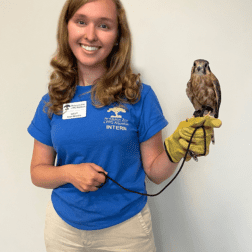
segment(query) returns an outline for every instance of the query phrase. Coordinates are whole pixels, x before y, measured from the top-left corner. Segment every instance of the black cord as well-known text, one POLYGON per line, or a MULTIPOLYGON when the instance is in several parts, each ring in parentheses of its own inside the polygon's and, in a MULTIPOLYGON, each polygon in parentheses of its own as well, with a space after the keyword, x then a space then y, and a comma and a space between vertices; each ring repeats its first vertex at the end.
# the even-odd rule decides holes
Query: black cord
POLYGON ((134 191, 133 191, 129 189, 125 188, 113 179, 107 175, 103 172, 97 172, 99 173, 103 173, 106 178, 105 182, 101 185, 99 187, 97 186, 99 188, 103 187, 107 181, 107 179, 109 179, 119 186, 123 189, 130 192, 146 196, 148 196, 152 197, 157 196, 160 194, 174 181, 181 171, 186 160, 187 155, 189 151, 189 148, 190 146, 194 135, 198 129, 202 128, 204 133, 204 152, 202 155, 203 157, 206 153, 206 134, 204 126, 202 125, 203 126, 196 127, 190 139, 187 150, 186 151, 183 161, 177 173, 171 181, 159 192, 155 194, 147 194, 134 191))

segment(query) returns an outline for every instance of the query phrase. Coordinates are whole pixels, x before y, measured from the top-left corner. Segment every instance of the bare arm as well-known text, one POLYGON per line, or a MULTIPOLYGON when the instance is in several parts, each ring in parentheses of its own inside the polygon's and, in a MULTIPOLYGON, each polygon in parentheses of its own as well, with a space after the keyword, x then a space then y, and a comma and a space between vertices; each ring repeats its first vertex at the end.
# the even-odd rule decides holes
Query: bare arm
POLYGON ((64 167, 55 167, 54 164, 56 156, 56 153, 52 146, 48 146, 36 140, 34 140, 34 147, 33 152, 30 169, 32 183, 37 186, 49 189, 53 189, 58 187, 67 183, 66 175, 64 167))
POLYGON ((49 189, 53 189, 63 185, 69 183, 73 184, 76 188, 83 192, 90 191, 95 191, 99 188, 95 187, 105 182, 104 174, 100 174, 96 171, 102 171, 106 173, 100 166, 91 163, 79 164, 76 165, 72 164, 60 166, 54 166, 56 153, 52 146, 48 146, 34 139, 34 148, 31 163, 30 170, 32 183, 37 186, 49 189))
POLYGON ((162 138, 162 131, 158 132, 158 133, 148 140, 140 144, 143 165, 145 172, 150 180, 155 183, 158 184, 162 183, 164 181, 171 176, 174 172, 178 164, 176 163, 172 163, 169 159, 164 149, 162 138))

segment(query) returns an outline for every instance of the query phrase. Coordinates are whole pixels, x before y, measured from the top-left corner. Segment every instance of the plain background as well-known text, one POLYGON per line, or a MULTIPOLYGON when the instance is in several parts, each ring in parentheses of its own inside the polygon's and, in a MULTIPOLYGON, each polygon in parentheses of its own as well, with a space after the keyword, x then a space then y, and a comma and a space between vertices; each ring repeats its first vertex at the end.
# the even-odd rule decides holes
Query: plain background
MULTIPOLYGON (((212 71, 220 81, 222 92, 222 102, 220 110, 220 118, 224 125, 219 129, 215 130, 216 144, 210 146, 210 155, 200 158, 198 163, 191 161, 186 163, 180 175, 167 190, 157 197, 149 199, 153 222, 154 233, 158 252, 211 252, 215 251, 228 252, 250 252, 252 247, 252 218, 251 214, 252 204, 252 167, 251 163, 252 149, 251 118, 252 98, 251 72, 252 64, 252 0, 176 0, 122 0, 126 10, 133 37, 133 63, 135 71, 140 73, 147 84, 151 85, 158 97, 169 124, 163 131, 163 136, 168 137, 176 128, 179 122, 192 115, 193 108, 185 92, 193 61, 200 58, 208 60, 212 71)), ((50 198, 51 190, 34 187, 30 179, 30 164, 33 147, 33 138, 26 132, 41 98, 46 93, 50 70, 49 61, 56 48, 56 32, 59 15, 65 1, 61 0, 22 0, 0 0, 0 7, 0 121, 0 164, 1 168, 0 183, 0 250, 8 252, 45 252, 43 234, 46 205, 50 198)), ((147 189, 149 193, 155 193, 165 185, 167 181, 158 186, 148 182, 147 189)))

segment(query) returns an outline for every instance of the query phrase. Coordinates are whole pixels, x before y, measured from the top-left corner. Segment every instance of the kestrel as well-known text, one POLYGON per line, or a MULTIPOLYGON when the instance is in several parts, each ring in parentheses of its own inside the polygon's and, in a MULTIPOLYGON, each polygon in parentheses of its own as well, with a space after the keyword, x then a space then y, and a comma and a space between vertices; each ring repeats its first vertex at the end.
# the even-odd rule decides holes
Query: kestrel
POLYGON ((205 111, 208 111, 211 116, 218 118, 219 114, 219 110, 221 101, 221 91, 219 81, 211 71, 209 66, 209 62, 205 60, 199 59, 200 60, 195 60, 191 72, 191 77, 187 85, 186 93, 193 105, 195 109, 194 115, 195 117, 199 116, 203 116, 205 111))
MULTIPOLYGON (((191 78, 187 84, 186 93, 193 105, 195 109, 194 116, 196 117, 203 116, 208 110, 208 114, 218 119, 221 100, 221 91, 219 81, 211 71, 209 65, 208 61, 201 59, 197 59, 199 60, 195 60, 191 72, 191 78)), ((197 156, 192 152, 188 153, 197 161, 197 156)), ((213 145, 215 142, 214 131, 212 135, 212 139, 213 145)))

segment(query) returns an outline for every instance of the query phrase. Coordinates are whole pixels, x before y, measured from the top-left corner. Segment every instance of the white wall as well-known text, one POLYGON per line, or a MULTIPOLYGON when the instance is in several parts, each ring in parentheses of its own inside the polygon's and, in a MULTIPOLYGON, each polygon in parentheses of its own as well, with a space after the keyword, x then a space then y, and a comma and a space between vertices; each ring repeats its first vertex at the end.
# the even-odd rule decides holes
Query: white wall
MULTIPOLYGON (((251 190, 252 165, 250 159, 252 155, 251 113, 252 103, 252 82, 250 75, 252 64, 252 51, 251 47, 252 35, 252 0, 208 0, 204 1, 198 0, 122 0, 127 12, 133 36, 133 58, 134 68, 141 73, 144 80, 152 86, 158 97, 169 124, 163 132, 163 136, 169 136, 176 128, 180 121, 192 115, 193 108, 185 92, 187 81, 189 80, 191 67, 195 59, 202 58, 209 61, 211 69, 220 81, 222 92, 222 101, 219 118, 223 121, 223 126, 215 131, 216 145, 210 147, 210 154, 206 157, 200 158, 198 163, 191 161, 187 163, 179 176, 169 188, 158 197, 149 199, 152 215, 157 252, 208 252, 219 251, 226 252, 251 252, 252 242, 252 220, 251 211, 252 205, 251 190)), ((33 145, 33 140, 26 130, 32 119, 39 101, 46 92, 50 69, 49 61, 56 48, 56 30, 58 18, 64 1, 0 0, 0 83, 1 87, 0 112, 0 164, 1 168, 0 183, 0 251, 45 252, 43 237, 45 210, 51 191, 35 187, 31 183, 29 169, 33 145)), ((147 183, 148 192, 156 192, 164 186, 165 182, 159 186, 147 183)))

